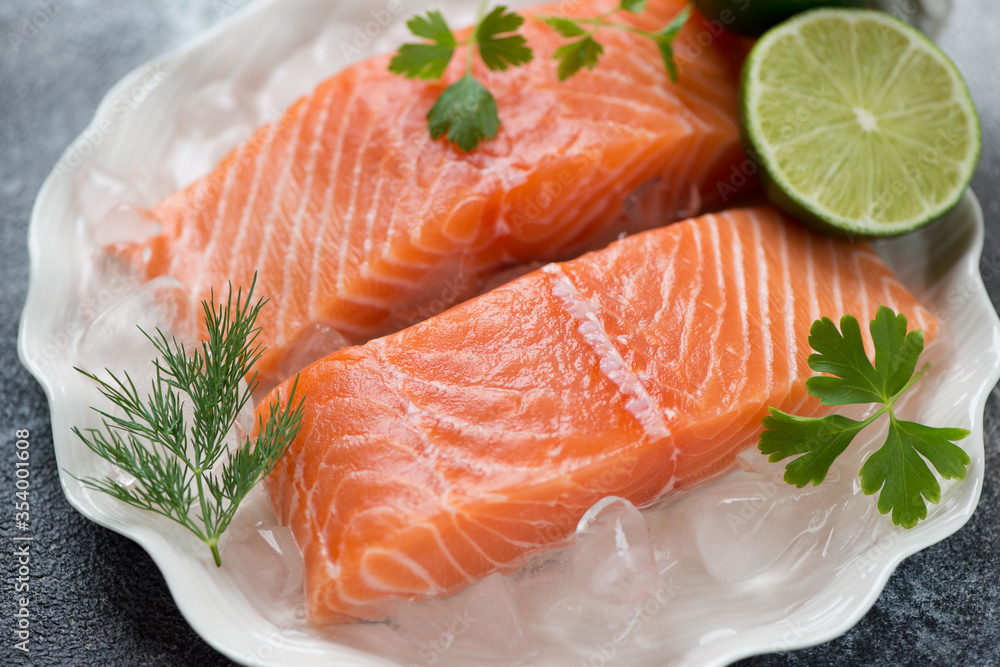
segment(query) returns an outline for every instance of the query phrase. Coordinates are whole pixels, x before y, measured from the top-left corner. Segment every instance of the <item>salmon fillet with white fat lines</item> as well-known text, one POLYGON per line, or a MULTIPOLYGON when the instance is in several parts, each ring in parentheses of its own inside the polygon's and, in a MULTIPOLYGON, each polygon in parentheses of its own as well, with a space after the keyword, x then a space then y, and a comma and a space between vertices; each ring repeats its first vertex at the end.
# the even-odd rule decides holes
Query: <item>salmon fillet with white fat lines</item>
MULTIPOLYGON (((403 327, 472 295, 491 274, 515 263, 566 258, 607 242, 632 223, 623 211, 653 227, 696 212, 700 201, 716 199, 718 186, 744 160, 737 128, 737 80, 742 52, 729 36, 710 33, 699 16, 692 19, 676 41, 679 81, 671 84, 653 41, 618 29, 600 31, 605 50, 599 66, 559 83, 551 53, 568 40, 530 16, 534 13, 591 16, 618 5, 617 0, 582 0, 529 10, 522 29, 536 56, 530 64, 499 73, 475 72, 496 97, 502 124, 499 136, 466 155, 443 141, 431 141, 425 116, 444 87, 461 76, 466 58, 460 49, 441 82, 407 80, 388 71, 389 54, 355 64, 332 77, 229 154, 213 172, 151 209, 163 232, 149 241, 117 248, 145 278, 171 274, 187 287, 193 308, 211 293, 225 294, 228 284, 247 287, 259 271, 256 294, 271 300, 260 316, 261 342, 267 348, 256 368, 265 376, 286 376, 298 368, 282 366, 287 350, 311 344, 331 327, 355 343, 403 327), (713 36, 708 47, 698 43, 705 34, 713 36)), ((615 16, 645 29, 659 29, 687 4, 681 0, 651 0, 645 13, 615 16)))
MULTIPOLYGON (((806 392, 809 326, 817 317, 853 314, 862 322, 873 318, 880 303, 892 307, 933 339, 938 325, 869 247, 814 235, 767 207, 706 216, 635 235, 573 261, 549 265, 406 330, 331 354, 302 371, 298 392, 306 397, 302 431, 267 482, 272 503, 282 523, 290 527, 304 555, 309 611, 316 624, 380 618, 386 599, 449 595, 492 572, 518 565, 526 555, 569 538, 586 510, 602 497, 616 494, 641 507, 692 488, 733 469, 736 453, 755 444, 768 404, 799 414, 816 414, 821 408, 806 392)), ((258 406, 258 416, 266 418, 269 400, 258 406)))

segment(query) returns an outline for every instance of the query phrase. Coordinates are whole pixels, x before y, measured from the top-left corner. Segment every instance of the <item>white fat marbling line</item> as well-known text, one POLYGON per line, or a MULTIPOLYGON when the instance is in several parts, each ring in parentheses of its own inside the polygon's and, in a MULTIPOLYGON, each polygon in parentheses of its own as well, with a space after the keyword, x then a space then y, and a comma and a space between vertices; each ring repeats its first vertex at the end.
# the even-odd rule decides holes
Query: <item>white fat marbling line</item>
MULTIPOLYGON (((283 295, 278 304, 277 323, 284 323, 287 316, 288 304, 293 296, 288 294, 288 289, 292 284, 296 266, 302 263, 303 259, 298 256, 296 242, 302 234, 302 226, 307 214, 308 205, 313 199, 314 180, 318 169, 320 152, 326 132, 333 100, 334 87, 330 85, 330 90, 321 104, 319 117, 314 127, 308 166, 306 170, 307 179, 302 191, 300 204, 294 215, 293 229, 289 235, 289 249, 286 258, 282 282, 283 295)), ((302 113, 308 115, 311 105, 302 113)))
POLYGON ((578 331, 598 356, 600 372, 615 384, 627 399, 625 407, 640 423, 647 434, 653 441, 668 437, 670 433, 663 416, 641 381, 627 366, 596 314, 596 307, 581 294, 558 264, 549 264, 540 269, 552 277, 552 292, 567 313, 579 323, 578 331))
MULTIPOLYGON (((232 191, 237 179, 244 156, 248 155, 253 142, 247 140, 237 148, 237 153, 226 173, 225 181, 213 214, 213 223, 211 235, 202 257, 209 258, 218 242, 223 230, 232 191)), ((179 247, 187 247, 186 238, 197 230, 197 217, 202 208, 191 205, 189 201, 185 206, 185 213, 183 221, 183 226, 178 242, 179 247), (189 224, 188 220, 190 216, 194 216, 189 224)), ((209 261, 205 260, 200 263, 197 277, 192 283, 191 295, 192 299, 197 299, 202 290, 204 275, 209 261)), ((207 192, 210 192, 208 183, 212 180, 212 175, 201 179, 207 192)), ((176 266, 171 266, 171 273, 178 275, 176 266)), ((266 152, 270 142, 270 136, 267 145, 260 153, 266 152)), ((262 159, 262 154, 258 153, 257 160, 262 159)), ((273 129, 269 135, 273 137, 273 129)))
MULTIPOLYGON (((722 218, 727 222, 730 228, 733 276, 739 306, 740 320, 740 333, 743 352, 740 364, 742 368, 747 368, 753 343, 750 339, 749 324, 749 310, 745 271, 746 254, 744 252, 738 223, 729 214, 722 214, 722 218)), ((737 396, 743 391, 749 378, 743 373, 737 382, 732 395, 737 396)))
MULTIPOLYGON (((364 177, 363 170, 365 151, 370 146, 375 124, 369 121, 357 152, 350 172, 343 175, 350 179, 351 189, 348 207, 344 215, 344 226, 342 231, 339 252, 338 270, 336 279, 337 293, 342 296, 345 294, 345 269, 347 265, 347 254, 351 244, 351 239, 358 208, 358 200, 362 181, 364 177)), ((371 303, 377 306, 384 306, 383 301, 376 299, 360 300, 355 293, 352 300, 371 303)), ((341 143, 341 153, 343 150, 343 143, 341 143)))
POLYGON ((832 244, 827 244, 831 258, 832 268, 832 274, 831 283, 833 287, 833 292, 834 308, 836 313, 841 314, 845 313, 844 307, 842 284, 842 280, 840 275, 841 269, 838 262, 836 250, 832 244))
MULTIPOLYGON (((264 265, 264 259, 271 247, 271 239, 275 232, 276 225, 281 209, 281 200, 287 183, 292 174, 296 153, 302 140, 302 132, 308 112, 309 106, 305 106, 298 111, 298 117, 290 134, 283 167, 278 182, 274 188, 266 220, 263 225, 264 234, 261 240, 257 256, 252 266, 255 270, 264 265)), ((287 246, 286 257, 293 252, 293 237, 286 236, 287 246)), ((236 263, 236 257, 235 252, 230 264, 229 275, 236 275, 233 270, 236 263)), ((286 286, 282 285, 283 290, 281 300, 286 301, 289 297, 286 286)), ((308 191, 302 190, 302 200, 308 200, 308 191)), ((275 333, 280 339, 283 334, 279 323, 279 329, 275 333)), ((315 103, 315 97, 310 100, 315 103)), ((288 232, 283 232, 283 236, 288 232)))
MULTIPOLYGON (((785 330, 788 364, 787 375, 790 385, 797 376, 797 347, 795 323, 796 304, 795 293, 791 279, 791 271, 787 230, 781 225, 780 230, 780 247, 779 254, 782 267, 782 284, 785 301, 785 330)), ((810 256, 808 264, 812 265, 812 261, 810 256)))
MULTIPOLYGON (((421 591, 412 591, 432 596, 443 594, 444 590, 434 579, 427 570, 415 561, 397 550, 390 551, 385 549, 375 547, 367 550, 366 554, 373 554, 380 553, 397 562, 400 569, 409 570, 420 579, 427 583, 427 590, 421 591)), ((389 586, 373 573, 369 571, 367 565, 363 564, 360 572, 362 582, 371 589, 396 594, 404 592, 396 586, 389 586)), ((363 601, 355 600, 341 593, 345 600, 356 603, 363 603, 363 601)))
MULTIPOLYGON (((755 258, 758 269, 758 302, 761 325, 762 345, 764 351, 766 372, 765 388, 769 392, 773 386, 774 376, 774 348, 771 330, 771 323, 769 283, 770 278, 767 260, 762 239, 761 222, 755 211, 750 213, 750 219, 753 225, 753 234, 755 250, 755 258)), ((787 303, 785 313, 792 312, 793 303, 787 303)), ((780 234, 784 234, 783 228, 780 234)))
POLYGON ((820 318, 820 314, 817 293, 817 286, 815 274, 815 254, 813 248, 813 239, 812 235, 806 235, 807 279, 809 314, 809 321, 812 322, 820 318))
MULTIPOLYGON (((328 171, 327 186, 324 193, 323 206, 320 216, 320 227, 316 235, 317 242, 314 246, 308 304, 310 318, 317 320, 322 314, 317 312, 316 305, 320 278, 324 273, 322 265, 333 256, 333 245, 327 245, 327 229, 334 216, 333 207, 334 191, 339 178, 345 142, 350 133, 344 129, 348 122, 360 97, 358 85, 351 88, 350 98, 346 102, 342 102, 344 110, 339 119, 341 130, 338 137, 336 153, 328 159, 330 166, 328 171)), ((343 232, 340 237, 343 241, 343 232)))
MULTIPOLYGON (((266 144, 260 149, 254 164, 254 168, 249 195, 242 201, 243 207, 240 213, 240 219, 238 227, 234 235, 230 238, 220 240, 228 245, 229 257, 227 261, 228 275, 233 276, 232 268, 243 251, 244 242, 251 226, 250 222, 257 207, 256 203, 261 195, 261 190, 266 179, 267 166, 284 123, 288 118, 283 116, 270 123, 266 144)), ((217 228, 224 224, 225 220, 221 218, 217 224, 217 228)), ((212 257, 211 250, 203 256, 212 257)), ((225 250, 220 251, 224 257, 225 250)), ((252 144, 254 139, 249 140, 252 144)))

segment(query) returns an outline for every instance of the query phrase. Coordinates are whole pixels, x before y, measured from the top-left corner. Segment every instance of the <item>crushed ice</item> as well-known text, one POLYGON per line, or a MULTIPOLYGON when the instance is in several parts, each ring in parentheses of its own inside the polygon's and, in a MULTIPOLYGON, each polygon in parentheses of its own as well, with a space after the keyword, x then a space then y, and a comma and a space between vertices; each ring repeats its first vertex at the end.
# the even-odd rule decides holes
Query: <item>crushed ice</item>
MULTIPOLYGON (((894 539, 851 476, 833 477, 821 487, 798 490, 780 481, 783 468, 752 451, 738 459, 743 470, 669 506, 641 513, 623 498, 603 499, 583 517, 573 546, 542 553, 514 574, 493 574, 454 597, 397 606, 388 623, 339 626, 329 631, 337 640, 414 665, 602 665, 617 662, 666 664, 695 649, 751 629, 788 623, 788 590, 801 598, 837 576, 867 576, 863 570, 840 573, 828 564, 859 556, 872 562, 894 539)), ((88 231, 99 245, 147 238, 160 230, 142 209, 211 169, 236 143, 332 71, 358 59, 387 50, 406 38, 405 17, 431 5, 419 0, 407 11, 365 34, 370 19, 367 6, 358 5, 346 19, 328 25, 313 42, 278 64, 258 90, 212 81, 186 102, 179 116, 178 139, 164 164, 121 177, 92 166, 80 171, 76 192, 88 231)), ((290 531, 278 525, 259 486, 247 499, 221 545, 228 571, 251 605, 285 633, 310 633, 303 609, 303 565, 290 531)), ((85 304, 101 306, 78 340, 79 364, 96 372, 99 368, 126 369, 141 377, 154 353, 135 323, 149 331, 178 322, 181 336, 193 335, 193 314, 184 312, 187 296, 177 282, 159 278, 138 289, 95 289, 85 304)), ((951 5, 950 0, 922 3, 919 16, 904 15, 934 31, 951 5)), ((627 210, 636 232, 651 219, 640 192, 630 199, 627 210)), ((457 24, 470 21, 474 8, 468 3, 446 2, 446 13, 457 24)), ((252 413, 244 413, 228 444, 235 446, 252 427, 252 413)), ((331 349, 340 342, 322 330, 306 348, 331 349)), ((112 465, 106 475, 128 486, 135 479, 112 465)), ((906 3, 887 0, 899 12, 906 3)), ((843 462, 847 469, 856 470, 856 460, 843 462)), ((697 203, 694 195, 677 209, 697 203)))
POLYGON ((612 496, 599 501, 579 521, 573 558, 573 574, 588 592, 599 600, 613 604, 620 604, 639 601, 652 594, 660 584, 653 547, 645 520, 640 512, 627 500, 612 496))
POLYGON ((108 463, 105 476, 113 482, 119 485, 127 488, 136 482, 136 477, 118 466, 114 464, 108 463))
POLYGON ((79 366, 91 372, 100 373, 104 368, 113 373, 128 372, 134 379, 152 377, 153 367, 151 361, 156 355, 156 349, 142 331, 154 336, 157 330, 174 333, 182 340, 190 340, 195 329, 187 292, 180 282, 170 276, 161 276, 123 293, 88 324, 77 342, 77 357, 79 366))

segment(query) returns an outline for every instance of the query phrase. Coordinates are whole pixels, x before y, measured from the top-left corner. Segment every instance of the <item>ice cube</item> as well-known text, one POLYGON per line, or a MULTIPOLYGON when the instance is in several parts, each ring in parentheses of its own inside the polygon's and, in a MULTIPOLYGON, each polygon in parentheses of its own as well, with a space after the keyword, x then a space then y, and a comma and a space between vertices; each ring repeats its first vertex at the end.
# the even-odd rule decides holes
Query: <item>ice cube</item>
POLYGON ((250 100, 240 98, 234 85, 228 81, 218 81, 206 85, 190 96, 179 112, 178 135, 165 162, 172 180, 176 185, 187 185, 197 178, 210 172, 225 155, 250 136, 257 125, 250 100))
POLYGON ((113 207, 124 202, 138 202, 140 198, 134 188, 126 181, 106 171, 92 166, 82 169, 78 177, 76 193, 83 216, 90 227, 97 225, 108 213, 113 207))
POLYGON ((470 626, 465 639, 478 645, 479 649, 489 653, 509 654, 513 651, 522 650, 528 647, 530 635, 518 597, 515 585, 505 575, 493 574, 478 583, 461 596, 461 603, 470 626))
POLYGON ((290 345, 280 364, 279 371, 283 377, 290 377, 313 362, 349 345, 350 341, 331 325, 323 322, 313 322, 305 328, 294 343, 290 345))
POLYGON ((220 557, 239 588, 253 607, 278 626, 290 627, 299 624, 304 617, 304 567, 299 550, 290 531, 277 523, 259 484, 245 499, 221 544, 220 557))
POLYGON ((93 228, 94 237, 97 244, 103 247, 107 247, 122 243, 142 243, 160 234, 162 230, 161 226, 149 212, 130 203, 122 203, 111 207, 98 223, 93 228))
POLYGON ((136 477, 118 466, 109 462, 105 476, 112 481, 122 486, 127 487, 133 485, 136 481, 136 477))
POLYGON ((411 651, 440 664, 466 664, 463 655, 507 655, 528 649, 531 635, 518 596, 518 586, 502 574, 492 574, 458 594, 450 597, 413 603, 394 601, 384 605, 390 625, 398 636, 411 644, 411 651))
POLYGON ((599 643, 630 641, 633 626, 643 605, 662 593, 660 569, 644 517, 629 501, 616 497, 608 497, 595 504, 581 519, 572 546, 548 553, 517 576, 521 606, 525 609, 533 632, 544 639, 556 637, 589 650, 599 643))
POLYGON ((299 98, 311 92, 318 84, 331 75, 329 67, 318 63, 314 56, 312 47, 307 45, 295 51, 275 67, 267 81, 256 96, 255 104, 258 118, 273 117, 275 110, 284 110, 299 98))
POLYGON ((652 544, 645 519, 628 500, 611 496, 596 503, 579 522, 571 559, 573 574, 585 590, 599 600, 613 604, 621 604, 640 601, 654 593, 659 585, 659 576, 652 544))
POLYGON ((234 91, 231 81, 225 80, 204 85, 186 99, 178 112, 178 132, 182 135, 193 138, 207 138, 223 133, 234 124, 245 121, 245 111, 234 91))
MULTIPOLYGON (((694 502, 689 516, 694 525, 695 539, 707 571, 720 582, 740 582, 765 574, 792 546, 815 545, 815 536, 804 537, 806 533, 813 533, 821 527, 829 514, 830 500, 829 486, 821 487, 809 486, 799 489, 782 481, 778 482, 748 474, 734 473, 722 483, 708 489, 694 502)), ((790 574, 785 567, 782 574, 790 574)))
POLYGON ((386 604, 389 624, 399 636, 411 644, 413 653, 430 658, 429 662, 435 662, 450 651, 458 639, 468 632, 474 623, 478 622, 478 618, 461 603, 462 596, 455 596, 451 598, 429 600, 416 604, 400 601, 386 604))
POLYGON ((189 340, 195 331, 187 290, 175 279, 164 275, 128 291, 99 314, 86 328, 77 343, 78 357, 81 367, 92 372, 100 372, 102 368, 114 372, 126 371, 135 377, 148 377, 157 351, 139 328, 154 336, 157 328, 169 334, 174 333, 182 340, 189 340))

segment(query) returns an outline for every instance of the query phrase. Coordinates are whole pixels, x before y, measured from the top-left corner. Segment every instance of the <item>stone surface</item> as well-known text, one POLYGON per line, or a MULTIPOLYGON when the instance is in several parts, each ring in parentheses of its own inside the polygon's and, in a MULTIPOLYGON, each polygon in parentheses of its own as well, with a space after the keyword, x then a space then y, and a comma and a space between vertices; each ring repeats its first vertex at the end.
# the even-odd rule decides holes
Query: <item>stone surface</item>
MULTIPOLYGON (((42 182, 63 151, 89 121, 105 92, 125 73, 214 24, 241 0, 84 0, 6 1, 0 3, 0 312, 0 383, 7 399, 0 407, 0 441, 3 453, 0 480, 2 554, 0 572, 5 593, 0 597, 0 664, 63 665, 232 665, 200 639, 181 617, 160 574, 149 556, 132 542, 83 518, 66 502, 59 484, 45 395, 16 359, 17 324, 26 294, 29 264, 25 239, 31 207, 42 182), (14 650, 11 617, 14 611, 13 518, 14 486, 13 447, 15 429, 30 429, 32 550, 30 655, 14 650), (28 21, 37 24, 29 39, 12 38, 28 21)), ((776 665, 1000 665, 1000 431, 1000 397, 995 391, 986 407, 987 474, 979 510, 959 533, 903 562, 874 607, 854 629, 830 643, 800 651, 751 658, 738 664, 754 667, 776 665)), ((1000 301, 1000 89, 995 67, 1000 61, 1000 5, 992 0, 955 0, 956 11, 940 40, 966 77, 982 115, 984 140, 983 158, 973 184, 987 217, 987 238, 981 269, 995 305, 1000 301)))

